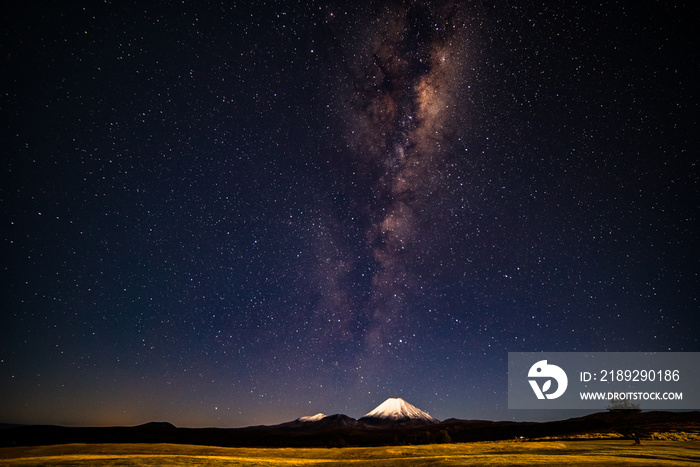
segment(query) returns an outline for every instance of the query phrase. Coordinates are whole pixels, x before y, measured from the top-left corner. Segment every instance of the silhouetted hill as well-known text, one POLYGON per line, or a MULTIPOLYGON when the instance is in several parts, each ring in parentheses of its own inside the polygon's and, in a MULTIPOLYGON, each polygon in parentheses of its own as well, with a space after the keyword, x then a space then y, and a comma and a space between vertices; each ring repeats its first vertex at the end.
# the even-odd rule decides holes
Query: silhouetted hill
POLYGON ((10 424, 0 423, 0 429, 15 428, 22 426, 24 425, 16 424, 10 424))
POLYGON ((169 430, 176 429, 175 425, 168 422, 151 422, 138 426, 134 428, 152 430, 169 430))
POLYGON ((420 419, 414 419, 410 418, 400 419, 389 419, 378 417, 368 417, 366 416, 359 419, 359 421, 369 427, 377 429, 386 429, 409 428, 415 428, 435 425, 439 422, 420 419))

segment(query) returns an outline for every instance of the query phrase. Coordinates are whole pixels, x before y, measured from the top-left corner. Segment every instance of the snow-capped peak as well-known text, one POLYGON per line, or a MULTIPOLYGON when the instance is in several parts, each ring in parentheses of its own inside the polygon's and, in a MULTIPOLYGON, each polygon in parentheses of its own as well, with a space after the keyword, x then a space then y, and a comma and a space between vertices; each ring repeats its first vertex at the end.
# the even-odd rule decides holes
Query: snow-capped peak
POLYGON ((434 423, 438 421, 425 412, 421 410, 400 398, 389 398, 362 418, 374 418, 394 420, 416 419, 423 420, 434 423))
POLYGON ((320 420, 326 417, 326 415, 322 413, 318 413, 318 414, 311 416, 304 416, 299 418, 298 421, 303 422, 311 422, 320 420))

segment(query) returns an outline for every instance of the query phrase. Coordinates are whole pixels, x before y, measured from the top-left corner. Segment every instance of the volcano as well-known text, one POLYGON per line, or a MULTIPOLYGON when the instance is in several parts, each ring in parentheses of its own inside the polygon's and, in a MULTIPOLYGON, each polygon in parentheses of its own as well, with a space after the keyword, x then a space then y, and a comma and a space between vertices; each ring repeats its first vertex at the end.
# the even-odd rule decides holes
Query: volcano
POLYGON ((304 416, 297 419, 297 421, 302 422, 313 422, 321 420, 326 417, 328 417, 326 415, 322 413, 318 413, 318 414, 311 416, 304 416))
POLYGON ((367 424, 374 425, 396 424, 403 425, 419 425, 440 423, 439 421, 428 414, 400 398, 389 398, 370 412, 361 418, 360 421, 367 424))

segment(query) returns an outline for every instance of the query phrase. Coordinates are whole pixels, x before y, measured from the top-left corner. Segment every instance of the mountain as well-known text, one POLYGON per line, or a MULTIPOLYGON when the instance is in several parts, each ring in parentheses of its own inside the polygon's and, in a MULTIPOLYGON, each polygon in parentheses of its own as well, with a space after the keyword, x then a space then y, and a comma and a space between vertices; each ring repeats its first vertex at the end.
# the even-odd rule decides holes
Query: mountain
POLYGON ((355 419, 342 414, 336 414, 334 415, 327 416, 313 423, 314 429, 321 430, 353 429, 361 429, 365 427, 360 423, 355 419))
POLYGON ((148 422, 150 423, 143 424, 134 428, 137 428, 147 430, 171 430, 176 429, 175 425, 168 422, 148 422))
POLYGON ((395 424, 416 426, 418 425, 439 423, 439 421, 428 414, 400 398, 389 398, 363 417, 358 421, 372 425, 376 425, 395 424))
POLYGON ((312 416, 304 416, 292 421, 272 426, 263 426, 255 427, 255 429, 264 430, 272 428, 276 429, 309 432, 321 432, 331 430, 354 429, 366 429, 367 427, 355 419, 342 414, 328 415, 319 414, 312 416))
POLYGON ((297 419, 298 421, 303 422, 311 422, 318 421, 326 417, 326 415, 322 413, 318 413, 318 414, 311 416, 304 416, 297 419))

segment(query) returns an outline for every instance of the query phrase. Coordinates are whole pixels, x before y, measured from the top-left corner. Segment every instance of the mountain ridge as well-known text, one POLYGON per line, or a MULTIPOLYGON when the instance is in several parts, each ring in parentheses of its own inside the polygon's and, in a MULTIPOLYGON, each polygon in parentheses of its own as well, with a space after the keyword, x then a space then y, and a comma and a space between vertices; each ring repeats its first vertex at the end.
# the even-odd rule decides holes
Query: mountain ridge
POLYGON ((0 429, 0 443, 1 447, 81 443, 166 443, 237 447, 273 446, 278 447, 322 447, 395 445, 443 442, 445 431, 453 442, 491 441, 517 438, 534 439, 544 437, 566 437, 584 433, 597 434, 598 438, 629 431, 631 422, 643 433, 688 433, 695 436, 700 432, 700 411, 687 412, 644 412, 631 415, 603 412, 570 419, 546 422, 527 422, 449 419, 436 424, 413 425, 391 424, 373 426, 341 414, 332 415, 313 422, 290 422, 282 425, 239 428, 179 428, 165 422, 146 424, 135 427, 72 427, 29 425, 0 429))

